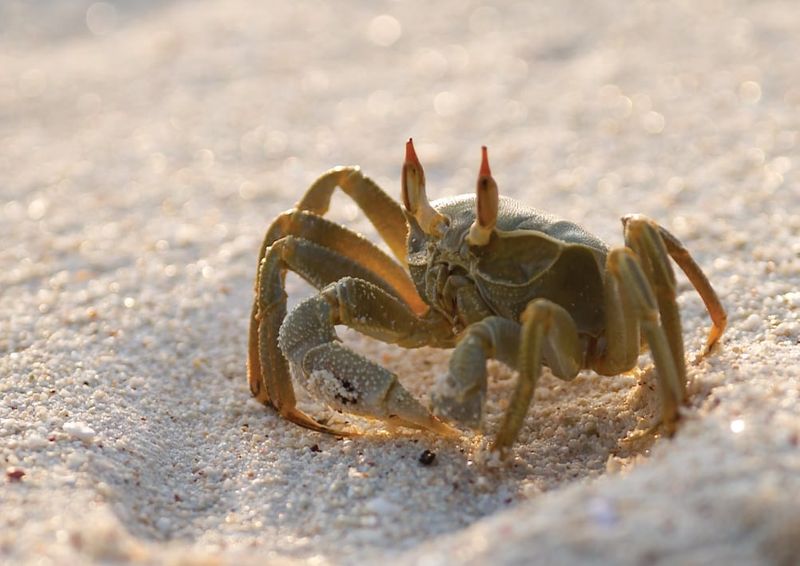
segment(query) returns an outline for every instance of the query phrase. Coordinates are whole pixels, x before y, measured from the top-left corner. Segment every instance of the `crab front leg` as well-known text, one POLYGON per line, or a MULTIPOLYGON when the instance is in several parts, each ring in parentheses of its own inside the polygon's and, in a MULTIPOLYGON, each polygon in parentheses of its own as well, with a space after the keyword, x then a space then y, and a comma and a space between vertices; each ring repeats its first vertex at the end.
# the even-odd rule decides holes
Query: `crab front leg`
POLYGON ((493 445, 494 449, 505 449, 514 443, 528 409, 544 363, 549 366, 555 376, 565 380, 572 380, 580 370, 583 360, 583 350, 574 321, 564 308, 546 299, 536 299, 527 306, 521 317, 521 324, 505 318, 493 316, 473 324, 468 328, 451 356, 448 373, 433 396, 434 414, 474 429, 481 427, 487 380, 486 361, 493 358, 519 371, 519 377, 501 426, 493 445))
POLYGON ((546 299, 535 299, 527 305, 521 316, 521 327, 517 365, 519 375, 515 389, 492 447, 493 449, 502 451, 510 447, 517 438, 531 403, 544 363, 548 366, 556 377, 567 381, 573 379, 581 370, 583 359, 583 350, 574 320, 564 308, 546 299))
POLYGON ((438 382, 431 398, 433 413, 444 419, 475 430, 481 429, 483 422, 484 405, 487 389, 487 359, 496 359, 510 367, 516 368, 519 348, 520 332, 520 325, 512 320, 497 316, 490 316, 480 321, 472 324, 468 327, 451 355, 447 374, 438 382))
POLYGON ((319 398, 338 411, 381 420, 396 425, 433 431, 442 434, 454 434, 455 430, 437 419, 400 384, 395 374, 342 345, 335 332, 335 325, 345 325, 373 338, 407 347, 418 347, 423 345, 450 346, 454 339, 449 324, 444 318, 432 313, 427 318, 420 318, 398 299, 372 283, 352 277, 346 277, 329 285, 318 295, 304 301, 291 312, 280 329, 279 342, 281 349, 298 376, 306 379, 307 387, 319 398))

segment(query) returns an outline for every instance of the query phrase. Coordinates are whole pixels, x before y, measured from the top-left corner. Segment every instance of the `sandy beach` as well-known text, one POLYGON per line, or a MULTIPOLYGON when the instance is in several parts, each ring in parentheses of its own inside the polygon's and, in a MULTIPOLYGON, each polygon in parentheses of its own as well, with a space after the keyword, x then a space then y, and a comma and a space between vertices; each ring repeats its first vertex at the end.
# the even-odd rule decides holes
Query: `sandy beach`
MULTIPOLYGON (((798 564, 800 552, 800 16, 793 2, 578 2, 480 4, 476 2, 143 2, 9 2, 0 3, 0 493, 0 561, 4 564, 528 564, 798 564), (356 165, 398 199, 404 142, 413 135, 432 199, 474 191, 481 145, 488 145, 500 193, 580 224, 613 246, 622 245, 621 215, 637 212, 659 220, 684 242, 710 279, 728 311, 729 329, 709 357, 699 356, 711 322, 703 304, 683 274, 678 279, 691 398, 675 437, 635 441, 657 416, 656 373, 647 353, 630 373, 608 378, 586 371, 567 384, 546 372, 509 461, 499 463, 486 449, 513 391, 516 373, 491 361, 485 437, 471 433, 452 439, 355 420, 363 436, 341 439, 298 428, 252 399, 246 381, 247 333, 258 249, 270 220, 293 205, 317 176, 335 165, 356 165), (418 461, 425 450, 436 454, 430 466, 418 461)), ((345 343, 396 372, 409 390, 427 404, 433 382, 447 369, 448 350, 404 350, 342 330, 345 343)), ((352 202, 337 194, 329 217, 378 241, 374 229, 352 202)), ((302 408, 320 418, 342 419, 297 388, 302 408)), ((286 281, 292 306, 314 291, 292 274, 286 281)))

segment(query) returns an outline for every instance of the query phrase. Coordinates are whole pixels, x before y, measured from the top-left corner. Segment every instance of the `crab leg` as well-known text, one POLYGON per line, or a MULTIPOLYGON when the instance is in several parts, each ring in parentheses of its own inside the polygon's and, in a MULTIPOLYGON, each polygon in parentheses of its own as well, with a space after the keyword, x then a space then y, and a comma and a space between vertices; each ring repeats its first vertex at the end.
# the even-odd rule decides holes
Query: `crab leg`
POLYGON ((533 397, 535 387, 541 374, 543 362, 547 364, 555 376, 565 380, 572 380, 580 371, 583 359, 583 351, 578 335, 575 323, 568 312, 560 306, 546 299, 536 299, 529 303, 521 316, 522 323, 517 364, 519 375, 515 390, 493 445, 493 449, 501 451, 511 446, 517 437, 533 397))
MULTIPOLYGON (((649 346, 656 367, 662 406, 661 423, 670 435, 678 418, 678 406, 684 402, 686 394, 685 365, 683 358, 676 358, 673 346, 670 342, 670 335, 666 325, 670 319, 665 320, 664 315, 653 289, 655 285, 649 280, 635 253, 628 248, 616 248, 609 253, 607 261, 607 272, 609 277, 615 279, 619 294, 623 318, 629 323, 619 344, 609 339, 607 356, 613 358, 619 356, 619 351, 629 348, 633 340, 638 340, 638 332, 633 334, 637 326, 630 323, 636 320, 649 346)), ((615 299, 610 297, 610 302, 614 303, 615 299)), ((594 365, 598 372, 603 373, 594 365)))
POLYGON ((496 316, 491 316, 469 326, 455 348, 450 358, 448 372, 432 396, 433 411, 435 415, 474 429, 479 429, 482 424, 484 403, 487 389, 487 374, 486 363, 489 358, 496 359, 513 368, 517 367, 520 333, 520 325, 512 320, 496 316))
POLYGON ((401 207, 373 181, 362 174, 359 167, 352 166, 348 167, 337 167, 327 172, 316 180, 296 206, 297 209, 308 211, 320 216, 327 212, 333 192, 337 186, 341 189, 357 203, 401 264, 406 265, 406 240, 407 228, 405 216, 401 207))
POLYGON ((680 399, 684 400, 686 393, 686 368, 680 316, 676 300, 676 281, 665 244, 658 231, 657 225, 651 220, 641 215, 631 215, 624 218, 625 241, 627 246, 634 251, 655 295, 657 302, 661 325, 665 331, 680 384, 680 399))
POLYGON ((326 247, 361 265, 392 288, 392 293, 399 297, 416 312, 421 314, 429 308, 420 297, 411 279, 405 269, 375 245, 363 236, 313 213, 296 209, 292 209, 278 216, 268 230, 264 240, 264 251, 261 258, 266 254, 266 249, 279 239, 291 235, 298 236, 326 247))
MULTIPOLYGON (((662 403, 662 423, 670 433, 678 417, 678 407, 685 399, 685 367, 682 357, 677 360, 665 324, 669 324, 669 311, 658 302, 653 287, 658 288, 669 308, 674 305, 674 296, 670 305, 667 300, 669 291, 663 278, 652 284, 633 250, 618 247, 609 253, 607 261, 606 286, 606 327, 607 349, 599 359, 588 361, 590 366, 599 373, 608 375, 617 373, 632 366, 638 353, 640 328, 650 348, 657 370, 662 403)), ((521 427, 544 363, 561 379, 573 379, 583 364, 583 352, 574 323, 568 312, 561 307, 544 299, 537 299, 528 305, 521 318, 522 327, 517 368, 520 374, 511 402, 495 441, 494 448, 502 450, 513 444, 521 427)), ((649 250, 645 258, 649 262, 656 262, 649 250)), ((651 271, 664 267, 648 265, 651 271)))
POLYGON ((727 324, 727 315, 717 295, 706 276, 679 239, 672 234, 662 226, 655 224, 670 256, 679 265, 701 297, 712 319, 712 327, 709 333, 703 355, 707 354, 719 339, 724 331, 727 324))
POLYGON ((329 285, 318 295, 304 301, 292 311, 280 329, 279 342, 281 349, 298 375, 305 378, 309 388, 336 410, 382 420, 391 424, 432 431, 443 434, 454 434, 455 430, 440 421, 402 387, 396 375, 342 345, 335 332, 335 325, 342 324, 382 341, 409 347, 428 345, 452 345, 453 338, 448 322, 437 315, 419 318, 395 297, 368 281, 351 277, 345 277, 329 285))
MULTIPOLYGON (((626 288, 620 280, 618 270, 607 258, 604 281, 605 345, 599 352, 589 354, 586 364, 589 368, 601 375, 612 376, 627 371, 635 366, 641 351, 640 317, 636 314, 637 310, 632 297, 626 292, 626 288)), ((620 250, 615 250, 610 254, 619 254, 620 250)))

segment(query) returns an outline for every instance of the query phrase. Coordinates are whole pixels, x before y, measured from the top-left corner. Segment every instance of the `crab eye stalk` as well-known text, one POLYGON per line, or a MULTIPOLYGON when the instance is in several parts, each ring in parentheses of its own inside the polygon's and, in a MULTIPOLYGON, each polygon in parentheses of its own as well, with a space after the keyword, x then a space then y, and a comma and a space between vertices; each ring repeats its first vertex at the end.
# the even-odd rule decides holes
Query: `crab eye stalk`
POLYGON ((498 214, 499 199, 497 184, 491 174, 488 161, 488 154, 486 146, 482 146, 482 160, 477 182, 476 218, 471 227, 466 240, 472 245, 481 246, 487 244, 495 227, 498 214))
POLYGON ((429 235, 440 236, 442 231, 442 226, 447 222, 446 218, 431 206, 426 196, 424 171, 414 149, 412 139, 408 139, 406 146, 405 160, 402 169, 402 195, 404 207, 417 221, 424 232, 429 235))

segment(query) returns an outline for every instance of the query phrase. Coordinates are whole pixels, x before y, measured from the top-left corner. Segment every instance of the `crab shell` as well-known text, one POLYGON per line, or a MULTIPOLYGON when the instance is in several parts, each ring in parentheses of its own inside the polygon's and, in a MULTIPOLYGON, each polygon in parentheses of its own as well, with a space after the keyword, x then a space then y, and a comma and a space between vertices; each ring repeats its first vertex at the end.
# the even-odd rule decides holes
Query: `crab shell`
POLYGON ((471 194, 432 201, 431 206, 448 220, 440 237, 425 234, 413 217, 409 216, 408 269, 419 293, 429 305, 454 321, 454 327, 462 329, 481 318, 469 309, 459 309, 449 290, 460 283, 473 285, 492 314, 518 321, 528 303, 536 298, 548 299, 569 311, 575 321, 580 334, 597 340, 603 333, 603 272, 609 247, 605 243, 576 224, 565 221, 506 197, 500 197, 496 226, 485 245, 471 245, 468 235, 476 221, 476 197, 471 194))

